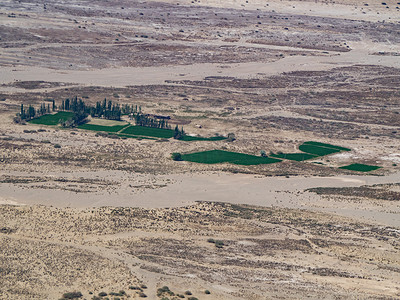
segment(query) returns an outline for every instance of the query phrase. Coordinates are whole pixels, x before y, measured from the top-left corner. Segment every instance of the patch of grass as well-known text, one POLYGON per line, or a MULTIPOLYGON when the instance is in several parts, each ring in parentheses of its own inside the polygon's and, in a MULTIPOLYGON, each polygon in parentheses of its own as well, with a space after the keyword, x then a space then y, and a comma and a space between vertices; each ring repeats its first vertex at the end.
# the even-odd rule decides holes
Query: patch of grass
POLYGON ((63 122, 73 118, 74 114, 75 113, 70 112, 66 112, 62 111, 63 112, 58 112, 55 114, 50 114, 44 115, 38 118, 30 120, 29 123, 35 124, 48 125, 57 125, 61 119, 62 123, 63 122))
POLYGON ((125 134, 117 134, 119 137, 124 138, 128 138, 143 139, 153 140, 157 140, 158 139, 144 136, 140 136, 125 134))
POLYGON ((129 124, 123 125, 107 126, 91 124, 84 124, 77 127, 80 129, 90 130, 95 131, 112 132, 114 133, 119 131, 128 126, 129 126, 129 124))
POLYGON ((166 129, 155 128, 140 126, 129 126, 120 133, 138 136, 144 136, 162 138, 172 138, 174 135, 174 130, 166 129))
POLYGON ((355 171, 362 172, 368 172, 376 170, 382 167, 377 166, 361 164, 355 163, 356 164, 352 164, 345 166, 340 167, 339 169, 343 169, 355 171))
POLYGON ((299 146, 299 150, 300 150, 306 153, 312 154, 318 156, 323 156, 335 153, 340 152, 340 150, 331 148, 324 147, 313 145, 305 144, 303 144, 299 146))
POLYGON ((301 161, 317 158, 318 156, 306 153, 283 153, 279 154, 272 154, 269 156, 276 158, 292 160, 297 161, 301 161))
POLYGON ((323 147, 334 149, 341 151, 351 151, 351 149, 339 146, 329 144, 325 143, 316 142, 312 141, 306 141, 308 142, 304 142, 303 145, 311 145, 323 147))
POLYGON ((279 162, 282 160, 266 157, 262 157, 240 153, 226 151, 220 150, 212 150, 210 151, 206 151, 187 154, 182 155, 182 160, 200 163, 211 164, 222 163, 227 162, 240 165, 250 165, 269 164, 279 162))
POLYGON ((222 136, 217 136, 208 138, 192 136, 187 136, 187 135, 183 137, 182 136, 181 140, 186 141, 215 141, 224 140, 227 138, 222 136))

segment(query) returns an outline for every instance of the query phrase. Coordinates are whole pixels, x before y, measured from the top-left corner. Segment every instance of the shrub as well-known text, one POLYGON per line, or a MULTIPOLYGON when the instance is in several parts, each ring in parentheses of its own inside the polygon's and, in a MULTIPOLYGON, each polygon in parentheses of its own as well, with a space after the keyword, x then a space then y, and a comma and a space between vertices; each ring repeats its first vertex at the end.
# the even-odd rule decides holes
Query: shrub
POLYGON ((189 297, 188 300, 198 300, 198 298, 194 297, 189 297))
POLYGON ((212 293, 208 290, 205 290, 205 294, 209 295, 210 294, 212 293))
POLYGON ((163 286, 163 287, 158 289, 157 292, 157 296, 160 297, 165 293, 167 293, 169 295, 173 296, 174 294, 169 288, 168 286, 163 286))
POLYGON ((83 296, 81 292, 68 292, 63 294, 63 298, 68 299, 72 299, 81 298, 83 296))
POLYGON ((235 134, 233 133, 228 133, 227 137, 227 141, 230 142, 232 142, 236 140, 235 134))
POLYGON ((211 238, 210 238, 206 240, 208 241, 207 242, 211 243, 215 243, 215 240, 211 238))
POLYGON ((216 240, 215 242, 215 246, 218 248, 223 248, 224 244, 224 242, 220 240, 216 240))
POLYGON ((183 160, 182 157, 181 153, 172 153, 172 156, 171 156, 174 161, 181 161, 183 160))
POLYGON ((141 292, 140 294, 139 292, 139 297, 144 298, 148 297, 147 296, 145 293, 141 292))
POLYGON ((188 295, 192 295, 191 291, 185 291, 185 294, 188 295))
POLYGON ((61 148, 61 145, 57 144, 56 145, 55 143, 54 148, 61 148))
POLYGON ((98 295, 98 296, 103 297, 107 296, 107 293, 105 292, 100 292, 98 295))

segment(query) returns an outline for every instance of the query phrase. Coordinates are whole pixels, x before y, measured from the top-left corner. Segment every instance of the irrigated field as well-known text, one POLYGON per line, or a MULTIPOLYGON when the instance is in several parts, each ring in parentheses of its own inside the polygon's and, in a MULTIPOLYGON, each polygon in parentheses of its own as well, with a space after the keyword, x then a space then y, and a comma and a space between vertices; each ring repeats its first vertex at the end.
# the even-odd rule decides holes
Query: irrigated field
POLYGON ((72 112, 68 112, 60 111, 62 112, 58 112, 55 114, 50 114, 44 115, 38 118, 34 119, 30 121, 29 122, 33 124, 50 125, 56 125, 61 122, 67 121, 67 120, 72 118, 74 114, 72 112))
POLYGON ((77 127, 80 129, 90 130, 94 131, 98 131, 111 132, 115 133, 119 131, 128 126, 130 125, 128 124, 122 125, 106 126, 91 124, 84 124, 77 127))
POLYGON ((325 143, 318 142, 312 141, 306 141, 308 142, 304 142, 303 145, 312 145, 320 147, 330 148, 331 149, 335 149, 341 151, 351 151, 351 149, 339 146, 329 144, 325 143))
POLYGON ((339 152, 341 151, 336 149, 331 148, 323 147, 312 145, 307 144, 303 144, 299 146, 299 150, 300 150, 306 153, 312 154, 318 156, 323 156, 328 155, 339 152))
POLYGON ((346 166, 340 167, 340 169, 344 169, 349 170, 363 172, 368 172, 376 170, 382 167, 369 165, 355 163, 355 164, 348 165, 346 166))
POLYGON ((182 159, 186 161, 208 164, 224 163, 226 162, 239 165, 250 165, 269 164, 279 162, 282 160, 266 157, 260 157, 252 155, 240 153, 226 151, 220 150, 212 150, 210 151, 206 151, 187 154, 182 155, 182 159))
POLYGON ((130 126, 126 128, 120 133, 141 136, 145 136, 161 138, 172 138, 174 135, 174 131, 169 129, 164 129, 147 127, 139 126, 130 126))
POLYGON ((182 136, 181 140, 186 141, 214 141, 225 140, 226 138, 227 137, 219 136, 218 136, 207 138, 195 136, 189 136, 187 135, 183 137, 182 136))
POLYGON ((284 159, 296 161, 302 161, 312 159, 331 154, 336 153, 343 151, 351 151, 351 149, 333 145, 329 144, 311 141, 308 141, 299 146, 299 148, 303 153, 285 153, 271 154, 272 157, 284 159))

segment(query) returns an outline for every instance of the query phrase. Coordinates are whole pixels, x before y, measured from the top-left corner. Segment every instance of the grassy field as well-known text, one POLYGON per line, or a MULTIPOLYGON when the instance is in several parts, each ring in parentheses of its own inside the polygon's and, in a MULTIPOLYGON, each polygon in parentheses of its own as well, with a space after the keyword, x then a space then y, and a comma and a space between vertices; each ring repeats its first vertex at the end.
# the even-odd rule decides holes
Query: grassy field
POLYGON ((211 164, 222 163, 227 162, 240 165, 250 165, 269 164, 279 162, 282 160, 271 158, 251 155, 240 153, 226 151, 220 150, 212 150, 210 151, 206 151, 187 154, 182 155, 182 160, 200 163, 211 164))
POLYGON ((107 126, 91 124, 84 124, 77 127, 80 129, 90 130, 94 131, 113 132, 117 132, 128 126, 129 126, 129 124, 123 125, 107 126))
POLYGON ((301 161, 317 158, 318 156, 306 153, 283 153, 279 154, 274 154, 269 156, 276 158, 292 160, 297 161, 301 161))
POLYGON ((351 151, 351 149, 339 146, 329 144, 325 143, 316 142, 312 141, 306 141, 308 142, 304 142, 303 145, 310 145, 322 147, 334 149, 341 151, 351 151))
POLYGON ((336 153, 343 151, 351 151, 351 149, 346 148, 329 144, 311 141, 308 141, 303 143, 303 144, 299 146, 299 150, 304 153, 288 153, 272 154, 271 157, 290 160, 297 161, 303 161, 331 154, 336 153))
POLYGON ((377 166, 361 164, 356 163, 354 164, 349 165, 345 166, 339 168, 349 170, 361 172, 369 172, 378 169, 382 167, 377 166))
POLYGON ((174 130, 166 129, 155 128, 139 126, 130 126, 126 128, 120 133, 138 136, 145 136, 161 138, 170 138, 174 136, 174 130))
POLYGON ((299 150, 300 150, 303 152, 311 154, 318 156, 323 156, 331 154, 340 152, 340 150, 336 149, 318 146, 314 145, 307 144, 303 144, 299 146, 299 150))
POLYGON ((74 114, 75 113, 69 112, 58 112, 55 114, 50 114, 44 115, 38 118, 32 120, 28 122, 34 124, 51 125, 56 125, 58 124, 60 120, 64 122, 65 121, 72 118, 74 114))
POLYGON ((119 137, 126 138, 144 139, 152 140, 156 140, 158 139, 144 136, 140 136, 125 134, 117 134, 119 137))
POLYGON ((214 141, 225 140, 226 138, 227 137, 218 136, 207 138, 201 137, 189 136, 185 136, 180 140, 187 141, 214 141))

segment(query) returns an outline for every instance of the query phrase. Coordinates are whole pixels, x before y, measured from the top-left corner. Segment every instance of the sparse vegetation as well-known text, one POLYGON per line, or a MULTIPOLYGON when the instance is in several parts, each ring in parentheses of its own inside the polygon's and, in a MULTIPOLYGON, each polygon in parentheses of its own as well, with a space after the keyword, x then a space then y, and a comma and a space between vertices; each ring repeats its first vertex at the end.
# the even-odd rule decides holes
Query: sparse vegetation
POLYGON ((83 296, 81 292, 66 292, 68 293, 64 293, 63 296, 64 299, 77 299, 83 297, 83 296))

